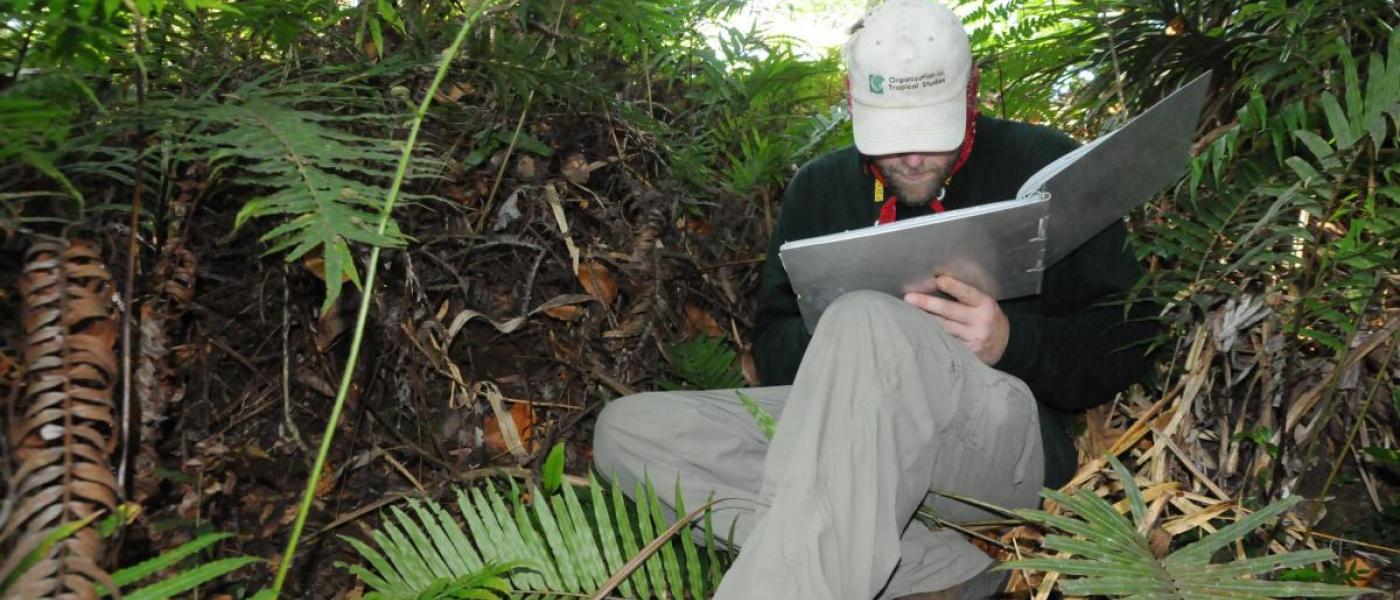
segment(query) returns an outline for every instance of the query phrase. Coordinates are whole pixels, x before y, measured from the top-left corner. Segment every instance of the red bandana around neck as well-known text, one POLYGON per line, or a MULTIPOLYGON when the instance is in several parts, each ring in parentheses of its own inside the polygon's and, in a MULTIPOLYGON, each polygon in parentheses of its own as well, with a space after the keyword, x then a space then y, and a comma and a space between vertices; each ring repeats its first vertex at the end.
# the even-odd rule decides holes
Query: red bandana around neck
MULTIPOLYGON (((967 92, 967 112, 965 133, 957 158, 944 183, 944 188, 940 191, 939 196, 931 200, 930 207, 934 213, 940 213, 946 210, 941 200, 946 187, 966 162, 972 150, 975 138, 976 120, 979 113, 976 106, 979 71, 974 67, 970 74, 967 92)), ((893 193, 886 195, 885 190, 888 186, 883 174, 871 161, 866 161, 866 170, 875 177, 874 202, 881 204, 877 225, 895 222, 898 200, 893 193)))

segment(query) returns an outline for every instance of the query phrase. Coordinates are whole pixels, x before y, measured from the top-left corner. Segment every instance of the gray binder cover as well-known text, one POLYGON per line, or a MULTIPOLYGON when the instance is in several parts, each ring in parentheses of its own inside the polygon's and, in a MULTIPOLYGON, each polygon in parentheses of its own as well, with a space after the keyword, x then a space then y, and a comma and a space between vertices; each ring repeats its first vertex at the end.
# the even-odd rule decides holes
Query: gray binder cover
POLYGON ((930 292, 934 275, 947 274, 970 284, 1000 300, 1039 293, 1042 272, 1180 176, 1189 158, 1189 148, 1210 78, 1208 71, 1120 128, 1081 147, 1041 169, 1025 182, 1014 199, 882 225, 784 243, 778 253, 788 274, 807 329, 813 331, 820 315, 833 300, 848 291, 875 290, 899 296, 908 291, 930 292))
POLYGON ((941 274, 950 275, 1000 299, 1039 293, 1041 262, 1045 247, 1043 224, 1049 207, 1045 194, 1035 194, 1027 198, 1000 202, 786 243, 780 248, 780 257, 798 297, 798 303, 807 328, 812 332, 822 311, 834 300, 849 291, 876 290, 900 297, 907 292, 933 292, 932 278, 941 274))
POLYGON ((1109 225, 1150 199, 1160 190, 1178 179, 1190 161, 1190 147, 1212 74, 1207 71, 1123 126, 1047 166, 1029 179, 1026 185, 1046 192, 1051 196, 1049 225, 1045 265, 1053 265, 1109 225))

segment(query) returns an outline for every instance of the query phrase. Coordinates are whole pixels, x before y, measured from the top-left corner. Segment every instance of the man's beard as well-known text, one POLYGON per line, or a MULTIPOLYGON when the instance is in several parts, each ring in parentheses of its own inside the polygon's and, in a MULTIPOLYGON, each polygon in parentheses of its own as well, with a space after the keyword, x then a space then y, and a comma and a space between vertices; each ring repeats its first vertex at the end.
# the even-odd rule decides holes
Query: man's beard
POLYGON ((943 188, 942 178, 940 177, 929 182, 918 185, 911 189, 907 186, 897 184, 893 185, 897 200, 902 205, 912 207, 926 206, 934 199, 941 196, 943 188))
MULTIPOLYGON (((940 196, 944 187, 944 182, 950 169, 933 166, 934 176, 927 181, 910 184, 906 183, 900 183, 898 169, 890 169, 885 172, 886 179, 896 196, 900 204, 911 207, 926 206, 934 199, 940 196), (894 173, 887 172, 891 170, 897 171, 894 173)), ((909 173, 910 176, 917 173, 909 173)))

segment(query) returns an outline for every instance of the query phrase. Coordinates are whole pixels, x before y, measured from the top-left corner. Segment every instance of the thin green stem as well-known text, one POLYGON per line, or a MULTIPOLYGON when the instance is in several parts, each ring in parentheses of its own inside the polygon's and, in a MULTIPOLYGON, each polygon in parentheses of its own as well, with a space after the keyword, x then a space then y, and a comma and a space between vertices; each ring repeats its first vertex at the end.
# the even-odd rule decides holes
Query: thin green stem
POLYGON ((1343 447, 1339 452, 1321 491, 1317 496, 1319 500, 1324 501, 1349 453, 1359 430, 1364 425, 1366 417, 1382 383, 1387 379, 1384 374, 1388 372, 1389 366, 1397 350, 1392 347, 1388 352, 1368 393, 1361 410, 1356 416, 1353 424, 1348 433, 1343 447))
MULTIPOLYGON (((315 493, 316 486, 326 463, 326 459, 346 401, 358 360, 369 308, 373 295, 379 257, 382 248, 374 246, 371 251, 364 282, 364 287, 349 352, 331 413, 320 443, 319 449, 306 485, 293 528, 273 585, 273 594, 280 595, 295 554, 315 493)), ((381 236, 386 232, 393 208, 412 159, 412 152, 422 123, 433 98, 457 52, 471 28, 488 6, 494 4, 496 0, 483 0, 471 9, 453 42, 444 52, 433 81, 425 93, 412 123, 395 176, 381 212, 377 230, 381 236)))

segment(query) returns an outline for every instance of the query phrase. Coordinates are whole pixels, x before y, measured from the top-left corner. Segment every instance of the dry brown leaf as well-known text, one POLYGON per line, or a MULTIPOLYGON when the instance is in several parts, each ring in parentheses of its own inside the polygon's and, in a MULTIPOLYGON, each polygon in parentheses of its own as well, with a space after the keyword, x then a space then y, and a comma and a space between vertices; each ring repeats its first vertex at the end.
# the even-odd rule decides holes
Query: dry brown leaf
POLYGON ((327 352, 331 346, 349 327, 349 321, 344 318, 339 308, 339 301, 331 309, 318 317, 313 337, 315 346, 318 352, 323 354, 327 352))
POLYGON ((435 95, 435 99, 441 102, 456 102, 465 96, 472 94, 475 90, 474 86, 468 82, 459 82, 438 91, 435 95))
POLYGON ((976 537, 970 537, 969 541, 976 547, 991 558, 999 561, 1003 559, 1003 552, 1000 547, 976 537))
POLYGON ((757 371, 753 353, 750 346, 744 344, 739 351, 739 361, 741 372, 747 384, 752 387, 756 387, 762 384, 757 371))
POLYGON ((580 264, 577 275, 584 292, 596 298, 606 306, 610 306, 618 294, 617 285, 606 266, 599 262, 590 260, 580 264))
POLYGON ((687 304, 683 310, 683 326, 685 331, 692 336, 697 333, 713 337, 725 337, 725 332, 720 326, 714 316, 702 308, 694 304, 687 304))
POLYGON ((1038 546, 1044 538, 1044 533, 1039 529, 1035 527, 1025 525, 1021 525, 1012 528, 1002 535, 1000 539, 1003 543, 1010 544, 1015 543, 1024 549, 1038 546))
POLYGON ((583 316, 585 311, 581 306, 575 305, 566 305, 564 306, 558 306, 544 309, 543 312, 550 317, 563 321, 573 321, 583 316))
POLYGON ((1344 560, 1344 572, 1353 573, 1357 574, 1359 578, 1347 582, 1347 585, 1355 587, 1369 587, 1378 573, 1378 568, 1359 556, 1354 556, 1344 560))
POLYGON ((568 156, 563 162, 561 166, 561 171, 567 180, 577 185, 582 185, 586 184, 591 174, 592 168, 583 154, 576 152, 568 156))
POLYGON ((1012 598, 1027 598, 1040 586, 1044 576, 1044 572, 1036 572, 1016 570, 1008 583, 1005 593, 1006 596, 1012 598))
POLYGON ((710 222, 706 219, 695 217, 681 217, 677 223, 677 228, 701 237, 708 236, 711 232, 710 222))
POLYGON ((534 181, 540 178, 544 173, 545 169, 540 160, 529 154, 523 154, 517 159, 514 167, 513 172, 516 178, 522 181, 534 181))
POLYGON ((1159 526, 1152 530, 1149 540, 1149 548, 1154 557, 1161 559, 1165 557, 1170 551, 1172 535, 1159 526))
POLYGON ((2 351, 0 351, 0 379, 6 378, 17 366, 17 362, 13 360, 10 356, 2 351))
POLYGON ((314 495, 319 498, 324 496, 333 490, 335 481, 334 469, 328 460, 323 466, 322 472, 316 484, 314 491, 314 495))
MULTIPOLYGON (((319 279, 325 280, 324 258, 318 253, 309 253, 302 258, 302 264, 305 268, 319 279)), ((342 282, 350 282, 350 277, 349 271, 342 271, 341 276, 342 282)))
POLYGON ((1169 23, 1166 29, 1166 34, 1169 36, 1181 36, 1185 31, 1185 20, 1180 16, 1176 16, 1169 23))
MULTIPOLYGON (((514 402, 509 410, 511 418, 515 423, 518 435, 521 442, 527 449, 531 447, 531 431, 534 425, 534 414, 529 404, 524 402, 514 402)), ((489 453, 494 456, 510 453, 509 445, 502 434, 498 419, 493 415, 487 415, 484 420, 484 442, 489 453)))

